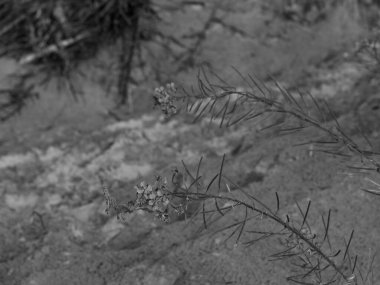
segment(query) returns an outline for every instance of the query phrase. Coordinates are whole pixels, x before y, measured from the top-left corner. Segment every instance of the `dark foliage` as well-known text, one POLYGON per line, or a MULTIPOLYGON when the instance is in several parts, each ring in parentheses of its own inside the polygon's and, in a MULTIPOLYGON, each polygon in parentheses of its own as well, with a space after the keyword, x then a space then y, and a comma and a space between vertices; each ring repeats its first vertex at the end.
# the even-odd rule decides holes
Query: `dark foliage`
MULTIPOLYGON (((81 94, 75 86, 73 78, 78 75, 87 76, 78 68, 85 60, 92 59, 105 47, 115 46, 120 60, 118 86, 118 95, 125 104, 128 93, 128 88, 134 51, 140 38, 138 34, 139 19, 142 17, 152 19, 156 16, 149 0, 86 0, 82 1, 68 0, 64 1, 58 0, 21 0, 17 1, 7 0, 1 0, 0 6, 0 56, 16 59, 24 68, 22 78, 16 85, 16 90, 18 85, 25 85, 25 78, 28 78, 29 82, 38 78, 37 85, 48 83, 52 79, 64 79, 73 95, 81 94)), ((19 95, 6 104, 15 104, 16 109, 24 105, 28 97, 19 95)))

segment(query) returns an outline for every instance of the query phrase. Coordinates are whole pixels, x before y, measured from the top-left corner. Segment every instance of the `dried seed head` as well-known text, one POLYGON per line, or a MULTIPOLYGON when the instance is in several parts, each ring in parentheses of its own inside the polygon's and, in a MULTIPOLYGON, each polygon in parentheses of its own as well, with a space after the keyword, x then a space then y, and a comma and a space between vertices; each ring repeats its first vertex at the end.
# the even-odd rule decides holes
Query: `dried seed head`
POLYGON ((173 95, 171 94, 176 92, 176 89, 174 83, 170 83, 166 85, 166 88, 162 86, 154 90, 155 92, 154 97, 155 105, 161 107, 161 110, 164 114, 166 118, 171 117, 177 113, 177 108, 174 103, 175 99, 173 95))

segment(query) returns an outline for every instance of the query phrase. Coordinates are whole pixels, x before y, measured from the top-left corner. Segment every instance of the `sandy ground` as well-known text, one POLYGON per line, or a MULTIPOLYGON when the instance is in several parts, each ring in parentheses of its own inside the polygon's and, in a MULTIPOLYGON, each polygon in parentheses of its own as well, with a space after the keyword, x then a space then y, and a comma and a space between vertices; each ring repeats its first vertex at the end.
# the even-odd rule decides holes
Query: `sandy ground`
MULTIPOLYGON (((41 101, 31 105, 21 114, 1 126, 0 165, 0 284, 152 284, 172 285, 187 284, 286 284, 286 277, 295 273, 293 265, 287 261, 270 261, 269 256, 282 248, 279 239, 267 239, 252 247, 234 246, 234 239, 223 243, 229 232, 215 232, 218 227, 236 222, 245 212, 238 207, 207 231, 199 233, 203 217, 197 217, 193 223, 175 218, 167 225, 145 212, 130 213, 123 223, 105 214, 106 205, 98 176, 99 172, 106 170, 112 193, 120 202, 135 198, 135 185, 141 181, 152 182, 156 174, 171 177, 171 169, 184 161, 194 172, 199 159, 203 157, 202 173, 205 185, 218 172, 222 155, 226 154, 225 173, 248 192, 275 208, 277 191, 281 202, 281 211, 302 220, 296 204, 306 209, 308 201, 313 201, 309 218, 317 234, 324 233, 320 218, 331 209, 332 219, 329 235, 334 248, 338 249, 355 229, 351 252, 359 255, 358 265, 365 271, 374 253, 379 250, 380 199, 359 189, 368 186, 368 175, 347 175, 347 165, 357 165, 359 161, 352 159, 343 161, 337 157, 311 151, 310 147, 293 147, 299 143, 321 134, 316 129, 291 136, 279 136, 274 129, 259 133, 260 124, 248 123, 229 129, 222 129, 205 121, 194 124, 185 116, 178 116, 167 122, 151 105, 154 86, 172 81, 179 85, 189 86, 196 83, 197 70, 202 63, 208 65, 237 87, 248 88, 231 67, 237 68, 242 74, 252 73, 266 82, 270 75, 292 90, 298 87, 309 91, 317 98, 325 98, 342 126, 353 139, 363 142, 354 126, 359 124, 377 152, 380 147, 379 79, 354 54, 358 42, 369 34, 366 19, 372 15, 355 1, 347 1, 330 10, 320 21, 314 13, 289 20, 280 17, 278 1, 268 8, 263 1, 246 0, 232 6, 223 1, 203 35, 204 39, 194 51, 193 58, 179 64, 160 47, 148 45, 146 55, 152 80, 134 88, 135 114, 124 112, 122 121, 114 122, 106 113, 113 105, 112 97, 104 97, 104 91, 98 83, 90 80, 82 82, 83 96, 78 103, 64 91, 58 94, 53 85, 43 90, 41 101)), ((212 11, 211 4, 204 7, 190 6, 185 9, 164 14, 160 29, 178 38, 190 32, 195 34, 205 26, 212 11)), ((15 63, 3 60, 0 69, 3 86, 7 85, 6 75, 19 68, 15 63)), ((380 279, 380 263, 375 261, 373 267, 373 285, 380 279)), ((183 38, 184 45, 191 46, 197 41, 197 37, 183 38)), ((266 223, 265 219, 248 223, 251 228, 266 223)), ((241 240, 249 241, 253 236, 245 232, 241 240)), ((231 197, 244 198, 232 188, 231 197)), ((173 46, 173 53, 181 53, 181 47, 173 46)))

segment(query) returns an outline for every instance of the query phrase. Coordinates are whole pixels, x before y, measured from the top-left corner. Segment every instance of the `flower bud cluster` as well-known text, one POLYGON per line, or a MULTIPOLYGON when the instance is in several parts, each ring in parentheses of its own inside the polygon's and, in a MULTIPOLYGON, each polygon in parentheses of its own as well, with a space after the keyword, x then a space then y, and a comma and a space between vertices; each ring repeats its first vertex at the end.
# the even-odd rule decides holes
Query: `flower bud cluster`
POLYGON ((168 197, 167 183, 166 179, 162 178, 161 176, 157 176, 154 184, 152 185, 142 182, 135 186, 137 197, 135 203, 135 207, 150 211, 154 213, 156 217, 163 221, 168 222, 168 213, 170 201, 168 197))
POLYGON ((177 90, 174 84, 175 83, 168 83, 165 88, 162 86, 155 89, 154 100, 155 100, 155 104, 156 106, 160 106, 161 110, 167 119, 177 113, 177 108, 174 103, 175 98, 171 95, 177 91, 177 90))

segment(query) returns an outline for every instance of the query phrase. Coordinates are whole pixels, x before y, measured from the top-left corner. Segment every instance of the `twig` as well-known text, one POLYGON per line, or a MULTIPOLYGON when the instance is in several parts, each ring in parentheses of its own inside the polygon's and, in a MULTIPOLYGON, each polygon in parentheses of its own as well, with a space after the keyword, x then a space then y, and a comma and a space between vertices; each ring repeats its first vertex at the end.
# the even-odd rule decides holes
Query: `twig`
POLYGON ((73 45, 90 36, 90 34, 88 33, 84 33, 69 39, 63 40, 55 44, 50 45, 40 51, 35 53, 31 53, 22 57, 18 62, 22 65, 29 64, 35 61, 36 60, 53 53, 58 53, 62 48, 66 48, 73 45))

